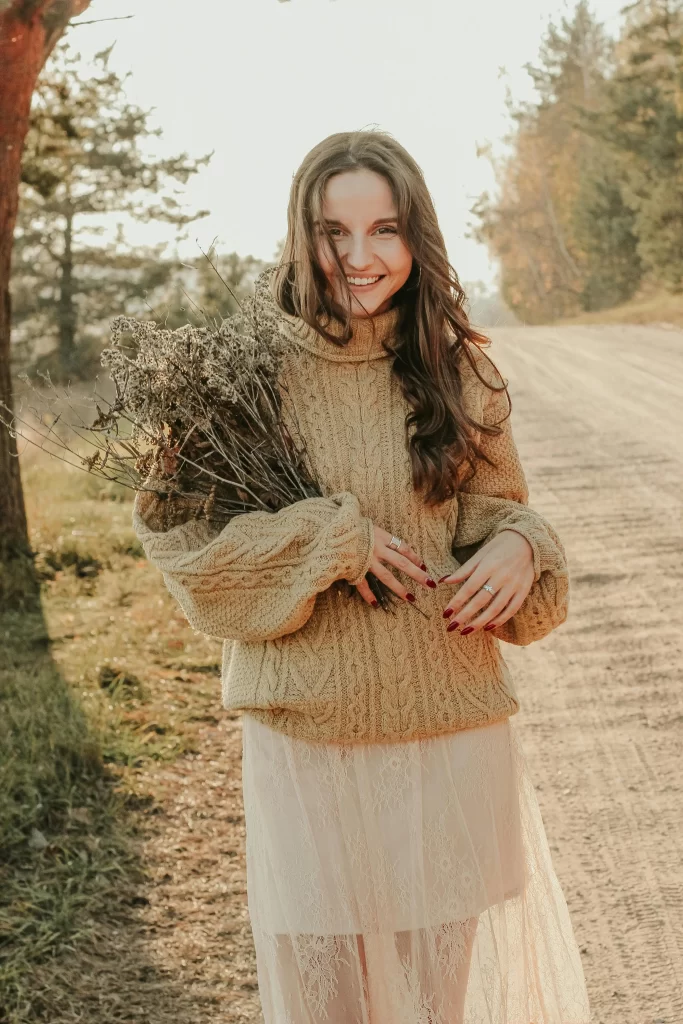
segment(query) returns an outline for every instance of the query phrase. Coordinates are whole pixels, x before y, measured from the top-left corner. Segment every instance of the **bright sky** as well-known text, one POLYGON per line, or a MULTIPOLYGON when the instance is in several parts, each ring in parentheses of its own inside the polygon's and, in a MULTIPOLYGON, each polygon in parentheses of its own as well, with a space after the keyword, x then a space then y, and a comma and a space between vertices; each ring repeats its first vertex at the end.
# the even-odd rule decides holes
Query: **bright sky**
MULTIPOLYGON (((196 0, 94 0, 80 20, 135 14, 131 20, 85 25, 69 32, 70 43, 86 58, 117 40, 110 65, 120 72, 133 72, 126 87, 131 100, 146 109, 154 108, 153 121, 165 134, 155 145, 160 153, 214 154, 210 164, 187 186, 187 201, 195 208, 209 208, 212 215, 194 224, 180 252, 195 256, 216 237, 220 248, 269 259, 286 230, 286 210, 292 175, 309 149, 332 132, 376 126, 391 132, 421 165, 434 200, 450 258, 462 280, 492 283, 496 278, 485 248, 466 238, 472 203, 481 192, 495 187, 487 160, 476 157, 476 146, 491 140, 497 148, 508 127, 504 103, 506 83, 518 99, 533 95, 523 63, 535 61, 546 23, 575 7, 559 0, 196 0)), ((611 33, 616 33, 624 0, 593 0, 593 9, 611 33)), ((157 241, 171 237, 161 226, 128 232, 131 241, 157 241)))

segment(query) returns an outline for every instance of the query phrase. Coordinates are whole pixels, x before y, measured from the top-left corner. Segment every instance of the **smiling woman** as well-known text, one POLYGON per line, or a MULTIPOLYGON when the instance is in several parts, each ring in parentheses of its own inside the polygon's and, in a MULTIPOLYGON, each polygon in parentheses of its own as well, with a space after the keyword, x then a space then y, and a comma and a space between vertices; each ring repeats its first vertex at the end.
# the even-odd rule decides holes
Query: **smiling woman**
POLYGON ((318 222, 318 258, 335 302, 340 308, 344 308, 346 299, 345 278, 351 297, 351 315, 368 317, 385 312, 391 305, 393 296, 407 281, 413 268, 412 253, 399 234, 397 213, 393 196, 387 180, 372 170, 362 168, 336 175, 328 182, 323 203, 324 222, 318 222), (339 273, 339 262, 343 266, 344 275, 339 273), (336 251, 336 260, 333 254, 332 245, 336 251))
POLYGON ((287 432, 301 438, 325 495, 292 503, 280 511, 238 515, 217 534, 199 520, 159 533, 136 527, 195 628, 224 638, 224 707, 243 710, 243 770, 248 898, 264 1021, 275 1024, 590 1024, 580 953, 552 862, 528 766, 511 719, 520 707, 499 641, 527 644, 562 624, 567 613, 567 567, 562 544, 549 523, 528 506, 526 481, 512 434, 506 387, 466 315, 463 291, 447 255, 430 196, 418 165, 394 139, 378 131, 330 135, 310 152, 293 178, 284 255, 273 275, 272 294, 281 311, 286 345, 278 382, 287 396, 287 432), (366 577, 372 572, 398 597, 390 614, 377 607, 366 577), (455 552, 476 549, 462 564, 455 552))

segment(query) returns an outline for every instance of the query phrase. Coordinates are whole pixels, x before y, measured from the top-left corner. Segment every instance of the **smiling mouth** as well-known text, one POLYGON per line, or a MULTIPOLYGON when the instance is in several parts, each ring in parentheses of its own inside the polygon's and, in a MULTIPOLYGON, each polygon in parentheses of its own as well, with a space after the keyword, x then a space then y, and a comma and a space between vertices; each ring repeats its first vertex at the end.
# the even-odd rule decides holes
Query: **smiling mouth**
POLYGON ((371 277, 355 276, 347 276, 346 279, 350 287, 355 289, 360 288, 364 289, 372 287, 384 278, 385 275, 376 275, 371 277))

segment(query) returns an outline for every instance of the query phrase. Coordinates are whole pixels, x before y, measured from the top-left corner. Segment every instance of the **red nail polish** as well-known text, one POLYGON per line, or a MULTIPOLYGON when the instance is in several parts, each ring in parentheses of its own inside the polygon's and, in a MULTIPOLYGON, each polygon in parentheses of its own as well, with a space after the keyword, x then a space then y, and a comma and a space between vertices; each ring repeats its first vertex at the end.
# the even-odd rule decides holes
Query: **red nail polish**
POLYGON ((445 618, 449 618, 452 614, 454 609, 448 608, 443 612, 443 617, 445 618))
POLYGON ((457 628, 459 624, 457 621, 453 621, 448 625, 447 630, 448 632, 452 631, 457 628))
POLYGON ((378 601, 375 598, 371 603, 374 608, 377 608, 379 605, 378 601))
POLYGON ((468 626, 469 627, 465 627, 461 632, 461 635, 466 635, 474 631, 474 627, 468 626))
POLYGON ((406 596, 406 600, 412 603, 414 603, 416 599, 414 594, 410 593, 409 592, 406 596))
POLYGON ((428 578, 425 582, 428 587, 432 588, 436 588, 437 585, 433 579, 429 578, 428 578))
POLYGON ((494 624, 488 624, 483 628, 488 631, 496 628, 496 625, 494 624))
POLYGON ((441 583, 445 581, 448 577, 448 575, 445 575, 439 579, 438 583, 441 583))
POLYGON ((427 571, 427 567, 423 562, 420 567, 423 571, 427 571))

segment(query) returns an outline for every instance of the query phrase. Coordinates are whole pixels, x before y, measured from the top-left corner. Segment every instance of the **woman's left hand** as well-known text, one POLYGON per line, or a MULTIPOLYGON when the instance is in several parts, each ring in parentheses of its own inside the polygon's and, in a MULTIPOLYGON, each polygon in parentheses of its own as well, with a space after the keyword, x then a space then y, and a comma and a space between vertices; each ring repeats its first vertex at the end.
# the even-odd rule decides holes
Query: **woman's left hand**
POLYGON ((502 530, 470 558, 454 573, 438 581, 444 584, 465 582, 444 610, 444 617, 451 620, 448 626, 449 631, 459 627, 462 634, 468 634, 482 628, 492 629, 503 624, 518 611, 528 594, 534 581, 533 550, 530 543, 520 534, 511 530, 502 530), (494 589, 494 594, 482 589, 485 583, 494 589))

